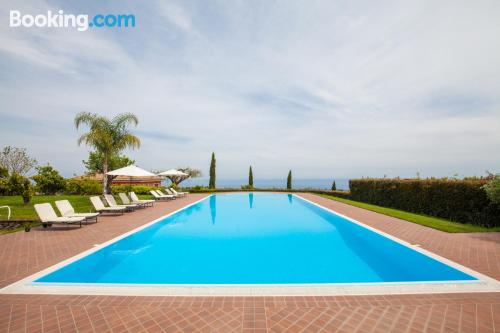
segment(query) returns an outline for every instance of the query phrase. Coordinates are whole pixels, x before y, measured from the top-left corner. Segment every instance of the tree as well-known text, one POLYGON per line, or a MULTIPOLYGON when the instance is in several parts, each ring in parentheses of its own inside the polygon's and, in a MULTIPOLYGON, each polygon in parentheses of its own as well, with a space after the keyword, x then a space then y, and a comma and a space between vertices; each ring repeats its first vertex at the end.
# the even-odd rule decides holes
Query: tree
POLYGON ((25 204, 28 204, 33 194, 33 187, 29 179, 15 172, 10 175, 7 181, 6 187, 7 189, 7 195, 21 195, 25 204))
MULTIPOLYGON (((78 130, 82 124, 86 124, 89 128, 89 132, 82 134, 78 140, 78 145, 85 144, 92 147, 98 152, 103 155, 102 164, 102 170, 105 175, 109 169, 109 163, 112 157, 117 155, 126 148, 140 148, 140 139, 136 136, 132 134, 128 128, 128 124, 137 126, 138 122, 138 118, 134 115, 130 113, 120 114, 111 119, 93 113, 85 112, 81 112, 75 116, 75 126, 78 130)), ((109 193, 109 177, 103 176, 103 194, 109 193)))
POLYGON ((8 170, 5 168, 1 166, 0 167, 0 196, 7 195, 8 193, 8 186, 7 188, 8 180, 8 170))
MULTIPOLYGON (((89 174, 99 173, 103 173, 103 164, 104 156, 101 152, 97 151, 93 151, 89 153, 88 161, 87 159, 82 161, 89 174)), ((135 161, 124 155, 114 155, 109 158, 108 164, 108 170, 113 170, 117 169, 131 165, 135 163, 135 161)))
POLYGON ((59 172, 49 165, 37 167, 38 174, 32 177, 31 177, 36 183, 35 187, 38 192, 51 195, 58 193, 66 189, 66 181, 59 173, 59 172))
POLYGON ((248 184, 249 188, 253 188, 254 185, 253 180, 253 173, 251 165, 249 169, 249 173, 248 184))
POLYGON ((189 178, 194 178, 201 177, 202 173, 200 170, 192 168, 187 166, 187 167, 176 168, 178 169, 176 170, 183 172, 187 174, 187 176, 168 176, 169 180, 176 186, 179 184, 183 181, 189 178))
POLYGON ((16 173, 23 176, 31 170, 37 163, 37 161, 28 155, 25 148, 19 148, 8 146, 1 151, 0 156, 0 166, 6 169, 9 174, 16 173))
POLYGON ((483 188, 486 192, 488 196, 488 197, 493 203, 500 204, 500 173, 493 178, 485 185, 484 184, 483 188))
POLYGON ((287 181, 287 189, 290 190, 292 189, 292 171, 290 170, 288 174, 287 181))
POLYGON ((9 173, 8 174, 8 169, 2 166, 0 166, 0 179, 4 179, 8 177, 9 173))
POLYGON ((332 191, 336 191, 337 190, 336 186, 336 182, 334 180, 331 188, 332 191))
POLYGON ((212 154, 210 166, 209 175, 209 188, 211 189, 215 189, 216 187, 216 161, 214 151, 212 154))
POLYGON ((181 167, 177 169, 180 171, 188 174, 190 178, 195 178, 203 176, 201 170, 188 167, 181 167))

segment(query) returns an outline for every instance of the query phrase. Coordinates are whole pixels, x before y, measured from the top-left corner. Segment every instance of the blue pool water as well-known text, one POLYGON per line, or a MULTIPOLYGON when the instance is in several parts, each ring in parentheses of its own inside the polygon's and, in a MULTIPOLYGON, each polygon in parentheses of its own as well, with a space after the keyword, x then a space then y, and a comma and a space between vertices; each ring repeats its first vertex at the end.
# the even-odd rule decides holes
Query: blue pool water
POLYGON ((69 283, 130 284, 289 284, 399 282, 475 280, 475 278, 321 208, 295 196, 284 194, 250 194, 214 195, 204 200, 36 280, 35 282, 69 283))

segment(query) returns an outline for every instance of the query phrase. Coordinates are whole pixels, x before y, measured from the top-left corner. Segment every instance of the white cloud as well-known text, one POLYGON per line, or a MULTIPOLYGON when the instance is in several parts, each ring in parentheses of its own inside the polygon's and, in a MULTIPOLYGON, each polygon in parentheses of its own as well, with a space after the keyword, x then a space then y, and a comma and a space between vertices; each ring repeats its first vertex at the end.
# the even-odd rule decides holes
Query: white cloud
MULTIPOLYGON (((126 11, 137 13, 137 28, 127 31, 108 31, 74 32, 30 29, 18 30, 7 28, 0 29, 0 68, 8 71, 0 87, 0 116, 11 115, 0 126, 1 143, 27 146, 40 160, 53 161, 66 175, 82 171, 81 160, 87 150, 76 147, 72 120, 76 112, 86 110, 111 115, 121 112, 135 112, 139 117, 143 143, 141 150, 128 153, 144 167, 159 169, 187 165, 207 169, 211 151, 217 152, 220 177, 244 177, 251 163, 263 178, 281 176, 291 167, 297 177, 354 177, 364 175, 409 176, 418 171, 423 175, 482 174, 486 169, 498 170, 500 158, 496 151, 500 143, 500 44, 496 43, 500 29, 497 23, 500 6, 496 1, 467 2, 423 1, 412 3, 382 2, 253 2, 159 3, 143 8, 127 2, 126 11), (58 157, 44 148, 57 144, 66 153, 58 157), (41 135, 41 127, 51 128, 51 135, 41 135), (33 120, 22 127, 23 118, 33 120)), ((125 11, 117 3, 109 3, 115 13, 125 11)), ((38 8, 46 8, 48 4, 36 1, 38 8)))
POLYGON ((191 19, 186 13, 183 8, 174 4, 170 2, 165 2, 159 1, 158 3, 159 11, 160 15, 164 16, 170 24, 187 32, 192 32, 193 30, 191 19))

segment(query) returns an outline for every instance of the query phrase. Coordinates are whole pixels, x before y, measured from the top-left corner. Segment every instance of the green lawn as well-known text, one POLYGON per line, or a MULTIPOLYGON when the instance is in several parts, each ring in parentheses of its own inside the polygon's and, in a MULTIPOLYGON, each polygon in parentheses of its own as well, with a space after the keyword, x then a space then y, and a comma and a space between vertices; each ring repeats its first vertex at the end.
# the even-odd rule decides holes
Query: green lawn
MULTIPOLYGON (((39 203, 51 203, 55 211, 60 215, 54 203, 55 201, 66 199, 70 201, 76 212, 93 212, 93 207, 90 201, 90 195, 80 196, 82 195, 49 195, 45 196, 39 195, 41 196, 34 196, 28 205, 24 205, 23 201, 21 196, 0 196, 0 206, 4 206, 6 205, 10 207, 12 211, 11 220, 33 220, 37 221, 38 219, 37 215, 34 209, 33 205, 39 203)), ((23 230, 24 226, 19 228, 5 229, 4 230, 0 229, 0 234, 23 230)), ((7 220, 7 209, 0 209, 0 220, 7 220)), ((151 198, 147 195, 139 195, 140 198, 151 198)), ((118 197, 116 197, 117 202, 121 203, 118 197)))
POLYGON ((382 214, 401 219, 439 230, 446 232, 453 233, 484 232, 496 232, 500 231, 500 227, 489 228, 468 224, 458 223, 439 218, 407 212, 395 209, 378 206, 346 199, 323 194, 318 194, 322 197, 372 211, 382 214))
MULTIPOLYGON (((58 212, 54 203, 54 201, 68 199, 77 212, 89 212, 93 209, 90 201, 89 196, 68 195, 62 195, 58 196, 54 195, 48 196, 34 196, 28 205, 24 205, 22 198, 19 196, 4 196, 0 197, 0 206, 6 205, 10 206, 12 213, 11 220, 39 220, 33 207, 35 204, 48 202, 52 204, 54 209, 58 212)), ((7 210, 3 209, 0 212, 2 220, 6 219, 7 210)))

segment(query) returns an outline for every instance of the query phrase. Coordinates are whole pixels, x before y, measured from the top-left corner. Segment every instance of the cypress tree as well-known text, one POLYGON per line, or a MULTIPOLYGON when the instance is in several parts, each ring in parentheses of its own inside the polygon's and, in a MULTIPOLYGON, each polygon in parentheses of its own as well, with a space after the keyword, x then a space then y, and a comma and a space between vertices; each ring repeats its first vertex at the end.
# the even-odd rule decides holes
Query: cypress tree
POLYGON ((337 190, 335 181, 334 180, 331 188, 332 191, 336 191, 337 190))
POLYGON ((209 175, 209 188, 211 189, 215 189, 216 185, 216 161, 214 151, 212 154, 210 166, 209 175))
POLYGON ((248 184, 250 188, 253 188, 253 175, 252 168, 250 165, 249 172, 248 184))
POLYGON ((287 181, 287 189, 290 190, 292 189, 292 171, 290 170, 288 174, 287 181))

